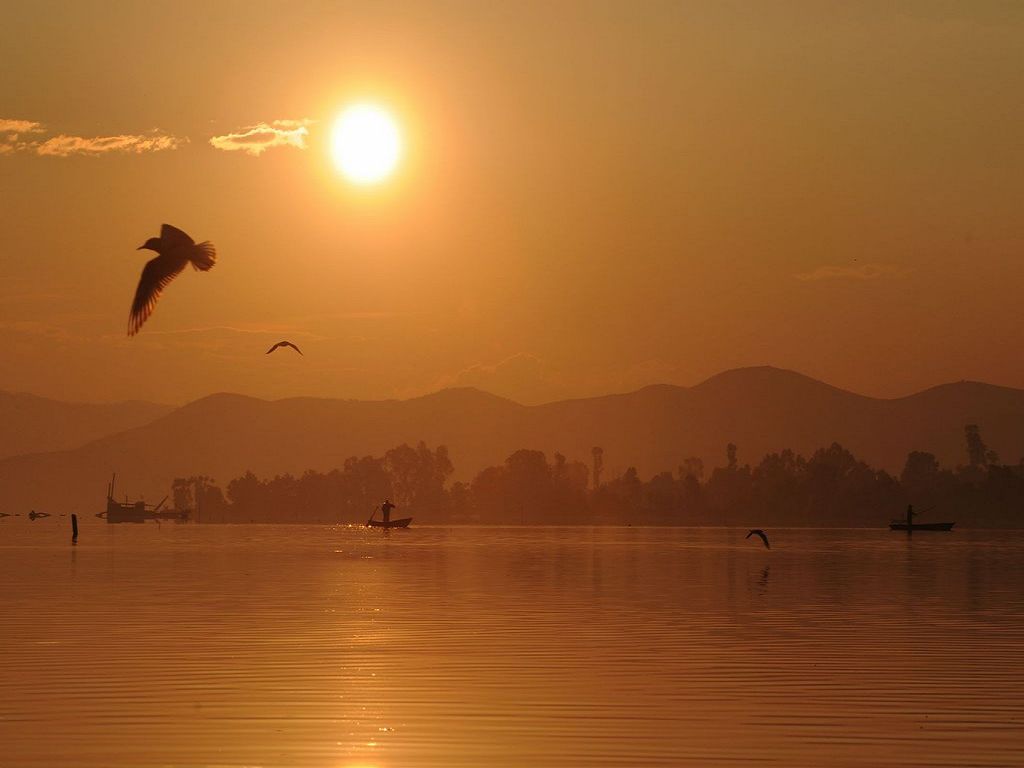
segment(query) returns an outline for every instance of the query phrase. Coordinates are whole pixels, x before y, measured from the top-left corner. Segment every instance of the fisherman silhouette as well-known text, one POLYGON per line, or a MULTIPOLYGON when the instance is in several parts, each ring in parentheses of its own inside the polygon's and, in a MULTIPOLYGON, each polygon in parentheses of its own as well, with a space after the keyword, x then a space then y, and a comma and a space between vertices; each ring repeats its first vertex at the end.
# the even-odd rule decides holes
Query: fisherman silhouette
POLYGON ((381 509, 384 523, 387 524, 389 522, 391 510, 395 508, 395 505, 390 502, 387 498, 384 503, 381 505, 381 509))

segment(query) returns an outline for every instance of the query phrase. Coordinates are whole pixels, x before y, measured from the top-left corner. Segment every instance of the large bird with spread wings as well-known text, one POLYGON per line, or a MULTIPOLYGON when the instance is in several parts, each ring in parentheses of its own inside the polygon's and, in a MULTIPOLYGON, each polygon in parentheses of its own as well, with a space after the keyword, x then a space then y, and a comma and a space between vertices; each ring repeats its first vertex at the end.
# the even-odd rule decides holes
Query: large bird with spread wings
POLYGON ((129 337, 136 334, 151 314, 164 288, 189 264, 198 271, 207 271, 215 265, 216 253, 214 246, 208 241, 197 244, 184 232, 168 224, 163 224, 159 238, 150 238, 136 250, 146 249, 155 251, 158 255, 146 263, 139 281, 131 309, 128 330, 129 337))

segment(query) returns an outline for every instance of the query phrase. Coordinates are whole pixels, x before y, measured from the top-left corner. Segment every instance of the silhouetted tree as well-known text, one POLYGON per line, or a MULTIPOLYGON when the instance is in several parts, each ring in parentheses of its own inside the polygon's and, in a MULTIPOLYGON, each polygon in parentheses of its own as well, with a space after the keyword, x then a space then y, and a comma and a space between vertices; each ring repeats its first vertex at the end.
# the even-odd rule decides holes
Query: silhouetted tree
POLYGON ((438 513, 444 502, 444 486, 454 469, 445 446, 440 446, 433 452, 421 441, 415 450, 405 443, 385 453, 383 468, 390 476, 395 501, 400 508, 407 507, 409 512, 427 513, 438 513))
POLYGON ((997 453, 988 449, 981 437, 978 425, 974 424, 965 425, 965 430, 966 444, 969 462, 969 466, 973 468, 980 468, 999 463, 999 457, 997 453))
POLYGON ((745 509, 749 506, 751 486, 751 471, 749 465, 739 468, 736 445, 730 442, 726 448, 727 467, 717 467, 713 470, 706 487, 706 495, 712 516, 711 521, 717 524, 729 523, 728 514, 745 509))
POLYGON ((602 447, 593 447, 591 450, 593 465, 593 487, 596 491, 601 485, 601 476, 603 469, 603 459, 604 451, 602 447))
POLYGON ((704 476, 704 464, 703 460, 697 457, 687 457, 683 462, 678 471, 681 479, 690 476, 694 477, 698 482, 702 481, 704 476))
POLYGON ((186 511, 193 508, 193 498, 191 482, 186 478, 173 478, 172 485, 172 503, 175 510, 180 511, 186 511))

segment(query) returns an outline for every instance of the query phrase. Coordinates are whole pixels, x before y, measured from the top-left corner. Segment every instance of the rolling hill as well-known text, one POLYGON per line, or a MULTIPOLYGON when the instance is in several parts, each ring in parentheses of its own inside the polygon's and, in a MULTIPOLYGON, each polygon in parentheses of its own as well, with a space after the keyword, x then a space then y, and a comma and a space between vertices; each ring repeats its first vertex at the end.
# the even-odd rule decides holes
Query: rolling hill
POLYGON ((172 406, 139 401, 132 401, 109 404, 70 403, 35 396, 30 394, 0 392, 0 458, 21 454, 72 449, 103 436, 123 431, 149 423, 173 410, 172 406))
POLYGON ((909 450, 931 450, 945 466, 965 461, 963 427, 977 422, 988 445, 1014 464, 1024 453, 1024 391, 971 382, 942 385, 901 399, 875 399, 840 390, 797 373, 771 368, 748 368, 724 372, 694 387, 652 386, 630 393, 526 406, 473 389, 450 389, 410 400, 366 401, 302 398, 268 401, 231 394, 211 395, 165 414, 147 424, 96 439, 72 450, 8 457, 0 462, 0 503, 7 512, 31 508, 83 512, 101 509, 105 486, 112 472, 119 472, 119 489, 155 501, 167 493, 172 477, 200 473, 213 476, 221 485, 250 469, 260 476, 331 469, 353 455, 379 454, 401 442, 448 445, 458 479, 469 479, 482 467, 500 462, 514 450, 527 446, 589 462, 592 445, 605 448, 606 479, 633 464, 643 476, 677 467, 685 457, 700 456, 708 467, 723 464, 726 442, 738 444, 740 463, 756 463, 766 452, 791 448, 806 455, 836 440, 874 466, 898 473, 909 450))

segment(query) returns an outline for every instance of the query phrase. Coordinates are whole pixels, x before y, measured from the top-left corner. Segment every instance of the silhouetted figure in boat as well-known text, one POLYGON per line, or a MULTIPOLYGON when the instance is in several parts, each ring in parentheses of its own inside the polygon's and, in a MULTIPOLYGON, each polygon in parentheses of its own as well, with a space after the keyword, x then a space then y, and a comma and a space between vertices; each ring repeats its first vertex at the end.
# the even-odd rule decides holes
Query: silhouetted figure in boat
POLYGON ((763 530, 759 529, 751 529, 746 536, 745 539, 748 539, 752 536, 758 536, 763 542, 766 548, 770 549, 770 544, 767 536, 763 530))
POLYGON ((386 524, 390 522, 390 515, 391 511, 396 506, 386 499, 384 503, 381 505, 381 509, 383 518, 383 522, 386 524))
POLYGON ((914 513, 912 504, 908 504, 906 515, 906 522, 909 528, 913 526, 913 521, 914 513))
POLYGON ((145 264, 131 308, 128 335, 136 334, 151 314, 164 288, 189 264, 198 271, 208 271, 215 264, 216 254, 214 246, 208 241, 197 244, 184 232, 168 224, 163 224, 159 238, 150 238, 136 250, 149 249, 159 254, 145 264))
POLYGON ((286 340, 275 343, 271 348, 267 350, 266 354, 270 354, 280 347, 288 347, 292 348, 301 355, 304 355, 299 348, 293 343, 286 340))

